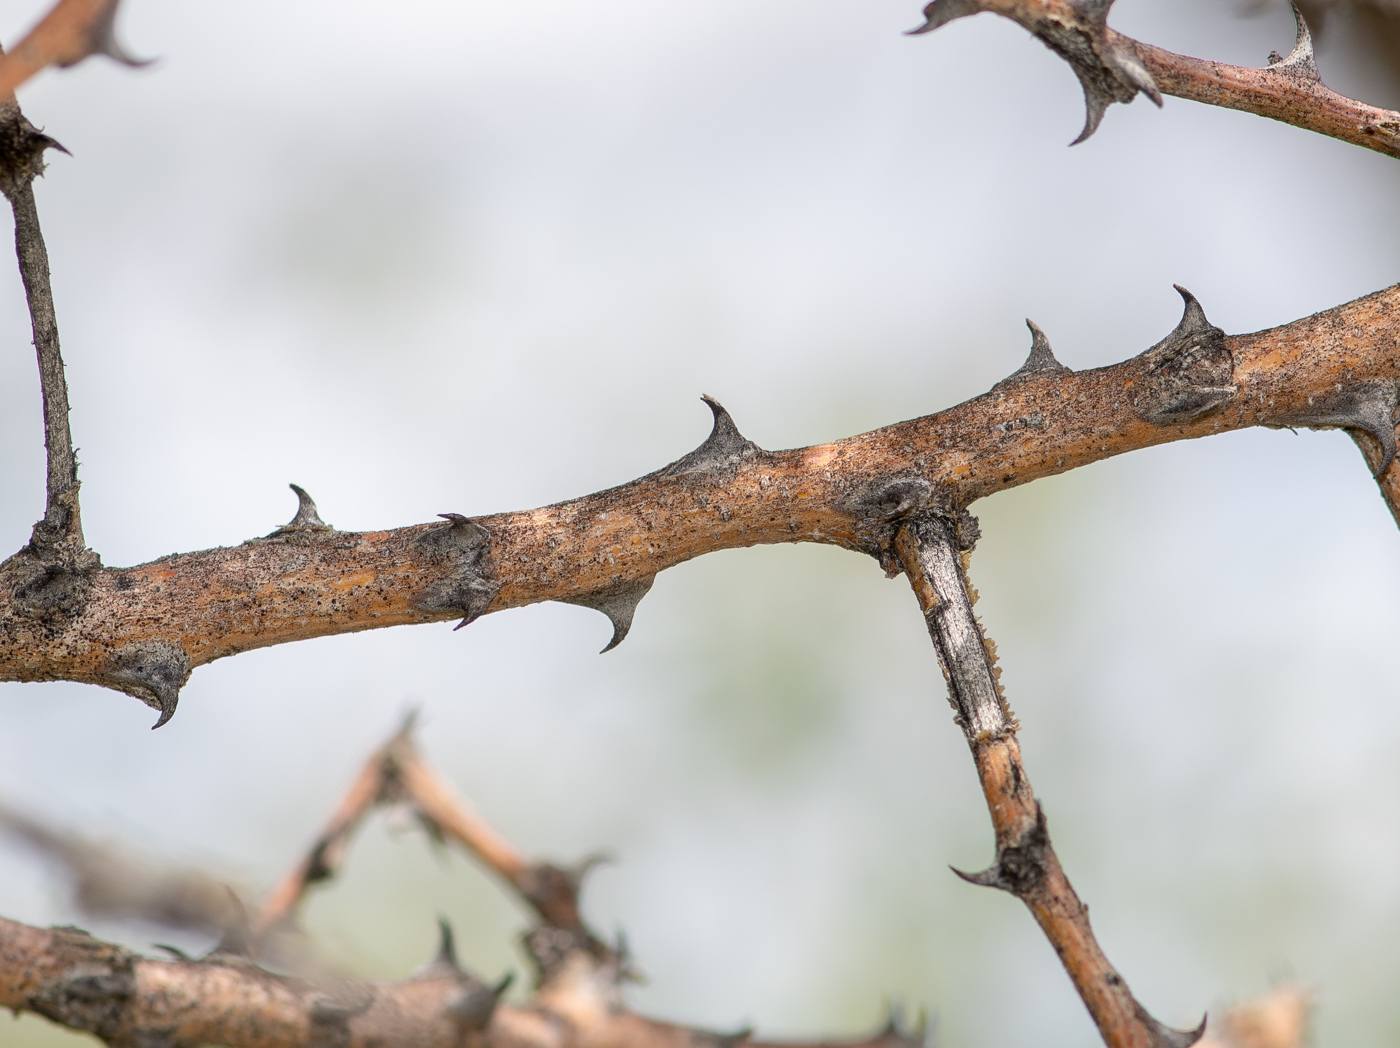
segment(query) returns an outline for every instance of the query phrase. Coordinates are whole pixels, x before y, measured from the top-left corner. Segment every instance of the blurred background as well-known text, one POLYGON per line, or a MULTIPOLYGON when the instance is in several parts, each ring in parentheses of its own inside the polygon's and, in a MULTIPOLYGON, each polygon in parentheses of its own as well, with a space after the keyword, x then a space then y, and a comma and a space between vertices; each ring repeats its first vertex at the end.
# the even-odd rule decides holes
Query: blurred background
MULTIPOLYGON (((161 61, 136 73, 98 59, 21 89, 27 116, 69 147, 38 185, 68 369, 88 542, 113 566, 265 535, 295 512, 289 480, 309 488, 328 523, 354 531, 544 504, 630 479, 684 454, 709 432, 708 392, 768 449, 822 442, 943 408, 984 391, 1025 359, 1030 315, 1072 368, 1103 366, 1144 350, 1177 323, 1181 282, 1229 333, 1270 327, 1390 285, 1400 271, 1400 164, 1281 125, 1175 100, 1113 108, 1096 138, 1071 150, 1083 109, 1071 70, 1014 24, 985 15, 912 40, 917 2, 504 3, 127 0, 118 30, 131 50, 161 61)), ((993 847, 974 772, 909 588, 857 555, 805 545, 720 553, 662 574, 621 649, 599 658, 611 629, 600 614, 556 603, 490 616, 456 634, 448 624, 339 637, 249 653, 196 670, 168 728, 136 699, 75 684, 0 684, 0 801, 70 829, 210 869, 258 892, 300 856, 364 757, 415 704, 426 755, 503 831, 534 854, 567 861, 601 848, 617 858, 590 879, 584 908, 600 931, 625 930, 647 982, 631 998, 647 1014, 775 1037, 860 1034, 892 999, 928 1010, 951 1048, 1096 1044, 1091 1022, 1030 917, 1012 897, 964 885, 946 867, 982 868, 993 847)), ((1111 957, 1153 1013, 1173 1025, 1291 978, 1318 992, 1318 1044, 1373 1044, 1400 1038, 1400 761, 1395 646, 1400 630, 1400 540, 1356 449, 1343 433, 1252 431, 1137 453, 977 503, 984 534, 972 568, 1056 845, 1111 957)), ((358 840, 345 877, 313 896, 306 923, 352 972, 399 978, 430 956, 439 912, 454 920, 463 959, 490 977, 521 970, 522 913, 478 870, 376 820, 358 840)), ((36 376, 20 282, 0 279, 0 549, 20 548, 43 506, 43 450, 36 376)), ((1289 11, 1199 0, 1120 0, 1114 27, 1172 50, 1253 66, 1294 39, 1289 11)), ((0 839, 0 914, 36 924, 76 922, 144 950, 171 932, 85 921, 53 868, 0 839)), ((1400 85, 1361 13, 1330 14, 1320 62, 1330 85, 1373 102, 1400 106, 1400 85)), ((57 1048, 85 1041, 34 1018, 0 1017, 4 1045, 57 1048)), ((15 42, 42 5, 0 3, 0 39, 15 42)))

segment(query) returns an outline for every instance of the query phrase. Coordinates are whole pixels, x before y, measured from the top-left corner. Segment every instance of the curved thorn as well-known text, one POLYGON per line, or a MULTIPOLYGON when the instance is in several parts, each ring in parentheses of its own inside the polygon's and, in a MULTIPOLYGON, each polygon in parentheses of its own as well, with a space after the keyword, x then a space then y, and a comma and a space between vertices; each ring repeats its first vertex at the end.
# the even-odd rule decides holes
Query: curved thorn
POLYGON ((714 420, 711 432, 698 448, 664 468, 660 473, 672 477, 707 476, 712 480, 730 480, 743 463, 761 452, 757 445, 743 437, 727 410, 713 397, 704 394, 702 399, 711 410, 714 420))
POLYGON ((1123 50, 1116 53, 1114 65, 1116 71, 1126 78, 1136 89, 1147 97, 1160 109, 1164 107, 1164 101, 1155 79, 1135 56, 1123 50))
POLYGON ((1311 32, 1304 15, 1296 3, 1290 3, 1295 18, 1296 30, 1295 44, 1288 56, 1283 59, 1283 63, 1292 65, 1309 74, 1311 78, 1320 80, 1320 73, 1316 64, 1315 49, 1311 32))
POLYGON ((605 614, 613 625, 613 636, 599 654, 614 650, 626 637, 630 631, 637 607, 653 586, 656 577, 652 575, 635 582, 625 583, 570 598, 561 598, 561 602, 589 608, 605 614))
POLYGON ((448 920, 440 914, 437 918, 440 932, 439 948, 432 962, 432 966, 449 968, 455 971, 461 971, 456 956, 453 930, 448 920))
POLYGON ((1008 890, 1001 874, 999 866, 995 864, 985 870, 972 873, 965 872, 955 867, 949 867, 958 877, 969 883, 980 886, 1008 890))
POLYGON ((225 956, 252 958, 252 940, 253 934, 246 909, 238 895, 230 887, 224 886, 232 904, 233 914, 218 944, 205 956, 204 960, 214 957, 225 956))
POLYGON ((288 485, 297 496, 299 504, 298 509, 293 519, 282 528, 301 528, 330 529, 319 516, 316 505, 310 495, 303 488, 293 483, 288 485))
POLYGON ((451 527, 466 529, 470 537, 474 539, 486 539, 489 535, 488 530, 482 525, 462 514, 453 512, 436 514, 441 518, 450 522, 451 527))
POLYGON ((178 692, 162 690, 158 695, 161 713, 157 721, 150 730, 155 730, 163 726, 172 719, 176 711, 178 703, 178 692))
POLYGON ((722 405, 714 398, 706 394, 702 394, 701 399, 711 410, 713 417, 713 425, 711 433, 705 443, 707 444, 717 440, 743 439, 732 417, 722 405))
POLYGON ((1109 106, 1113 103, 1114 99, 1099 89, 1081 73, 1076 69, 1084 92, 1086 111, 1086 117, 1083 129, 1078 137, 1069 144, 1072 146, 1079 145, 1091 137, 1099 127, 1109 106))
POLYGON ((1179 323, 1175 333, 1186 334, 1209 329, 1214 327, 1208 319, 1199 301, 1191 292, 1180 285, 1172 285, 1184 301, 1184 310, 1182 319, 1179 323))
POLYGON ((91 34, 92 52, 104 55, 122 64, 132 67, 144 67, 152 64, 155 59, 139 59, 128 52, 119 42, 115 33, 115 21, 117 9, 120 0, 111 0, 107 7, 93 24, 91 34))
POLYGON ((1069 374, 1071 370, 1057 360, 1047 336, 1033 321, 1026 319, 1026 324, 1032 335, 1032 344, 1029 354, 1022 366, 1006 378, 993 385, 992 390, 1006 387, 1022 379, 1029 378, 1045 373, 1054 373, 1069 374))
POLYGON ((931 32, 956 19, 978 13, 985 9, 984 5, 976 0, 934 0, 922 10, 926 21, 923 25, 914 29, 905 31, 906 36, 922 35, 931 32))
POLYGON ((1147 1027, 1152 1037, 1152 1048, 1190 1048, 1202 1039, 1206 1031, 1208 1016, 1204 1016, 1196 1028, 1184 1031, 1169 1027, 1155 1019, 1135 998, 1133 1002, 1139 1021, 1147 1027))
POLYGON ((586 856, 563 871, 573 893, 578 894, 586 877, 592 870, 601 865, 610 865, 616 863, 616 858, 613 854, 605 852, 597 852, 586 856))
POLYGON ((49 135, 39 132, 38 138, 44 149, 54 149, 71 157, 74 154, 58 141, 49 135))

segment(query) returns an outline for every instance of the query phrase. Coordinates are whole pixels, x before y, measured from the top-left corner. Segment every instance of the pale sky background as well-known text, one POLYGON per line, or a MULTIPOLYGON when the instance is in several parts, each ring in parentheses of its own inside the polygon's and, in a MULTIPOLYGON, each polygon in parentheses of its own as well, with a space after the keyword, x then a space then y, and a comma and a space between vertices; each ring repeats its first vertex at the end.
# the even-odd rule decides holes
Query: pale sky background
MULTIPOLYGON (((1073 368, 1110 364, 1152 345, 1178 321, 1180 282, 1229 333, 1267 328, 1392 284, 1400 271, 1400 164, 1284 126, 1176 100, 1112 108, 1096 138, 1071 150, 1083 111, 1073 73, 1017 26, 985 15, 912 40, 918 3, 755 0, 494 3, 127 0, 121 37, 160 64, 136 73, 98 59, 21 89, 26 114, 69 147, 38 185, 68 369, 88 540, 110 566, 240 541, 291 519, 290 480, 309 488, 326 520, 349 531, 539 505, 627 480, 680 456, 709 432, 702 392, 722 399, 748 437, 771 449, 825 441, 944 408, 983 391, 1023 361, 1030 315, 1073 368)), ((62 824, 267 887, 306 847, 357 766, 411 703, 423 707, 423 748, 488 818, 531 853, 566 861, 601 848, 618 859, 591 879, 584 908, 600 931, 624 929, 649 980, 631 998, 647 1014, 775 1036, 862 1034, 890 999, 929 1009, 948 1048, 1095 1044, 1089 1017, 1020 903, 958 881, 946 867, 981 868, 992 856, 987 816, 912 595, 863 557, 808 545, 717 554, 662 574, 622 648, 599 658, 610 629, 600 614, 557 603, 488 617, 456 634, 446 624, 334 638, 245 654, 196 670, 169 727, 133 698, 74 684, 0 684, 0 798, 62 824)), ((1395 649, 1400 627, 1400 540, 1351 441, 1339 433, 1252 431, 1138 453, 977 503, 985 534, 972 567, 1052 836, 1108 953, 1153 1014, 1174 1025, 1290 978, 1317 989, 1320 1045, 1392 1044, 1400 1034, 1400 761, 1395 649)), ((314 896, 307 922, 354 972, 400 978, 430 955, 438 912, 454 919, 463 958, 489 976, 525 968, 514 943, 524 916, 471 864, 374 823, 353 851, 347 877, 314 896)), ((43 455, 36 373, 18 276, 0 280, 0 548, 17 550, 42 511, 43 455)), ((1115 27, 1185 53, 1255 65, 1293 40, 1285 11, 1243 20, 1232 3, 1120 0, 1115 27)), ((81 920, 49 868, 0 841, 0 913, 36 924, 81 920)), ((0 1044, 52 1048, 82 1039, 1 1016, 0 1044)), ((1329 83, 1396 102, 1334 49, 1321 55, 1329 83)), ((15 41, 41 5, 0 2, 0 39, 15 41)), ((144 949, 169 931, 89 926, 144 949)))

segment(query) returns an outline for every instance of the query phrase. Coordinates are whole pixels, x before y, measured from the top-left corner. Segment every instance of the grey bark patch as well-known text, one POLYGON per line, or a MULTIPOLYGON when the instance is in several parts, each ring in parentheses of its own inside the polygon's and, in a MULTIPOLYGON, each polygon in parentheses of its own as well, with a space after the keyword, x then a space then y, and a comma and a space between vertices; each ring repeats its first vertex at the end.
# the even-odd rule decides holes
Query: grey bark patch
POLYGON ((351 1020, 368 1011, 374 1002, 375 994, 373 989, 363 984, 352 984, 344 987, 340 994, 320 993, 314 996, 306 1003, 311 1027, 308 1048, 344 1048, 352 1041, 351 1020))
POLYGON ((1330 397, 1314 399, 1305 410, 1287 415, 1270 424, 1275 427, 1333 428, 1356 429, 1366 432, 1379 443, 1382 449, 1382 461, 1375 475, 1379 477, 1386 471, 1396 455, 1395 414, 1400 402, 1400 386, 1393 382, 1382 380, 1370 380, 1357 383, 1330 397))
POLYGON ((842 511, 858 520, 875 524, 888 524, 915 513, 939 509, 941 498, 934 484, 922 476, 908 472, 874 479, 860 487, 843 501, 840 507, 842 511))
POLYGON ((187 681, 191 671, 190 659, 183 649, 170 641, 152 641, 124 646, 112 654, 104 671, 102 682, 108 686, 133 696, 160 711, 160 716, 153 728, 159 728, 168 722, 176 711, 180 690, 187 681))
POLYGON ((617 647, 626 637, 630 631, 637 606, 654 584, 655 576, 651 575, 637 581, 623 583, 574 597, 560 598, 561 602, 589 608, 602 612, 610 619, 614 630, 611 640, 599 653, 605 653, 617 647))
POLYGON ((1181 424, 1201 418, 1229 403, 1235 397, 1234 362, 1226 343, 1224 332, 1210 323, 1197 299, 1187 289, 1177 286, 1185 304, 1182 320, 1168 336, 1140 355, 1148 364, 1148 373, 1132 395, 1133 404, 1140 417, 1159 425, 1181 424))
POLYGON ((1044 814, 1037 801, 1036 822, 1017 842, 999 848, 995 862, 988 869, 970 874, 953 868, 953 872, 969 883, 1003 890, 1024 899, 1038 891, 1046 880, 1048 859, 1052 851, 1044 814))
POLYGON ((1027 318, 1026 323, 1032 334, 1032 345, 1029 355, 1022 366, 1006 378, 992 385, 993 390, 1003 389, 1030 378, 1038 377, 1049 374, 1071 374, 1072 370, 1057 360, 1047 336, 1035 323, 1027 318))
POLYGON ((697 449, 661 470, 663 475, 680 478, 705 479, 726 482, 733 479, 742 464, 761 453, 762 449, 742 436, 729 413, 715 399, 703 395, 702 400, 711 408, 714 419, 711 434, 697 449))
POLYGON ((26 1002, 34 1011, 64 1026, 93 1033, 104 1040, 114 1039, 120 1026, 123 1012, 135 992, 134 955, 119 947, 96 940, 79 929, 54 929, 59 941, 54 946, 64 956, 72 955, 73 962, 58 979, 49 982, 26 1002))
POLYGON ((446 577, 427 588, 414 604, 419 610, 435 614, 452 611, 463 615, 462 620, 454 629, 468 625, 486 611, 501 585, 491 577, 487 561, 490 544, 490 533, 485 527, 459 513, 440 514, 448 523, 423 532, 415 541, 415 545, 431 566, 441 570, 446 577))
POLYGON ((56 627, 78 618, 86 611, 91 597, 93 569, 78 567, 65 562, 42 559, 24 550, 9 559, 0 570, 0 577, 8 590, 13 607, 19 614, 32 621, 56 627))
POLYGON ((975 617, 959 559, 959 549, 966 545, 958 537, 959 524, 949 517, 930 514, 906 523, 917 543, 920 569, 938 603, 926 612, 926 622, 948 684, 949 699, 957 713, 958 720, 970 744, 1015 730, 1001 697, 983 633, 975 617))

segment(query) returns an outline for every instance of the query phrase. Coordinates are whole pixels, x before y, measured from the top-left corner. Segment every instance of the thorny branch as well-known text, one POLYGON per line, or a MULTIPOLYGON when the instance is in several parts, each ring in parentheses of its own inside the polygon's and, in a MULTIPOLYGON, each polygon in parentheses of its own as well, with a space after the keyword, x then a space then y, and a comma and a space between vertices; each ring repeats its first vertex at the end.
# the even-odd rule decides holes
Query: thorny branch
POLYGON ((1263 116, 1395 157, 1400 157, 1400 113, 1371 106, 1333 92, 1321 80, 1308 27, 1295 5, 1298 37, 1288 57, 1270 54, 1268 66, 1258 70, 1184 56, 1123 36, 1106 25, 1113 0, 934 0, 924 8, 925 24, 911 33, 929 33, 953 20, 982 12, 993 12, 1018 22, 1069 63, 1081 82, 1086 100, 1086 123, 1075 145, 1093 135, 1111 103, 1130 103, 1140 92, 1160 106, 1164 94, 1263 116))
POLYGON ((1040 332, 1026 366, 987 393, 936 414, 824 445, 769 453, 743 437, 725 410, 712 400, 714 431, 696 451, 632 483, 540 509, 470 518, 452 513, 441 523, 374 532, 340 532, 321 522, 307 497, 290 525, 236 547, 173 555, 138 567, 94 569, 72 588, 67 576, 35 583, 23 554, 0 565, 0 680, 72 680, 100 684, 141 698, 168 720, 193 667, 257 647, 393 625, 460 619, 553 599, 594 607, 610 616, 617 644, 658 571, 712 551, 770 543, 819 542, 868 553, 892 573, 901 570, 890 546, 899 522, 934 504, 964 507, 986 495, 1136 449, 1253 426, 1343 428, 1360 435, 1387 494, 1397 485, 1395 415, 1400 399, 1400 285, 1272 330, 1227 338, 1188 292, 1182 322, 1165 339, 1121 364, 1074 373, 1056 362, 1040 332))
MULTIPOLYGON (((1254 336, 1225 337, 1188 292, 1182 323, 1162 341, 1122 364, 1075 374, 1058 363, 1038 327, 1026 365, 983 396, 934 415, 818 447, 768 453, 746 438, 714 400, 714 431, 696 451, 630 484, 538 510, 476 518, 446 512, 445 523, 355 535, 325 525, 304 490, 291 523, 235 549, 179 555, 129 569, 105 569, 83 541, 65 387, 45 251, 31 188, 46 149, 60 146, 27 123, 12 100, 0 103, 0 186, 15 207, 17 247, 39 355, 48 457, 48 501, 29 545, 0 565, 0 680, 78 680, 122 690, 159 709, 165 724, 193 667, 250 648, 382 626, 476 616, 547 599, 593 607, 610 617, 618 645, 658 571, 710 551, 762 543, 818 541, 867 553, 914 584, 978 769, 996 832, 997 862, 968 880, 1016 893, 1037 917, 1111 1048, 1184 1048, 1202 1035, 1162 1027, 1133 997, 1094 941, 1085 910, 1061 870, 1029 783, 959 558, 973 542, 966 506, 987 494, 1138 448, 1250 426, 1344 428, 1355 438, 1400 523, 1395 427, 1400 398, 1400 286, 1254 336)), ((247 937, 231 935, 205 960, 151 961, 78 933, 0 922, 0 1005, 33 1010, 125 1048, 217 1042, 239 1047, 480 1044, 513 1048, 749 1044, 747 1033, 726 1036, 652 1022, 625 1011, 619 988, 628 971, 624 956, 588 931, 577 908, 582 871, 529 862, 465 807, 417 757, 405 730, 370 760, 313 850, 273 894, 247 937), (354 829, 373 805, 407 802, 432 833, 458 841, 502 877, 533 908, 540 924, 526 939, 540 982, 527 1008, 499 1006, 500 992, 457 966, 446 927, 439 957, 409 982, 382 985, 273 976, 238 951, 288 924, 309 885, 335 874, 354 829)), ((1070 63, 1086 92, 1086 139, 1112 103, 1167 93, 1270 117, 1400 157, 1400 115, 1344 98, 1322 85, 1302 15, 1293 52, 1258 71, 1187 58, 1124 37, 1106 26, 1112 0, 933 0, 919 33, 985 10, 1017 20, 1070 63)), ((0 97, 49 64, 68 65, 99 51, 132 63, 112 37, 117 0, 61 0, 0 65, 0 97)), ((906 1045, 893 1025, 868 1045, 906 1045)))
MULTIPOLYGON (((273 974, 257 964, 264 938, 230 935, 205 958, 147 959, 72 928, 40 929, 0 919, 0 1006, 36 1012, 71 1028, 92 1032, 115 1048, 193 1048, 214 1042, 232 1048, 529 1048, 768 1048, 744 1031, 726 1034, 650 1020, 626 1009, 620 990, 632 973, 624 952, 604 946, 583 924, 577 905, 581 874, 554 883, 553 890, 568 900, 541 905, 529 871, 557 871, 556 867, 528 860, 459 800, 416 753, 406 726, 370 758, 312 850, 313 856, 337 849, 320 880, 330 876, 343 857, 348 834, 375 803, 410 803, 433 831, 458 841, 517 889, 539 919, 522 940, 536 967, 536 986, 526 1003, 516 1006, 500 1002, 510 977, 491 985, 458 964, 451 929, 443 922, 438 955, 405 982, 366 982, 327 975, 293 977, 273 974), (506 855, 519 864, 509 876, 500 863, 506 855)), ((893 1017, 878 1033, 846 1048, 923 1048, 923 1027, 905 1032, 893 1017)), ((312 878, 294 875, 272 894, 260 924, 280 906, 280 921, 290 918, 287 883, 304 889, 312 878)))
POLYGON ((1188 1048, 1204 1035, 1205 1020, 1193 1031, 1179 1031, 1162 1025, 1139 1003, 1099 947, 1089 924, 1088 911, 1072 888, 1051 845, 1046 819, 1023 767, 1016 732, 1019 726, 1004 699, 994 644, 985 636, 972 610, 976 595, 966 577, 966 562, 977 536, 976 520, 965 514, 930 514, 901 525, 895 545, 926 620, 959 722, 971 749, 995 831, 996 859, 991 867, 978 873, 958 875, 974 884, 1006 890, 1024 902, 1055 949, 1109 1048, 1188 1048))

